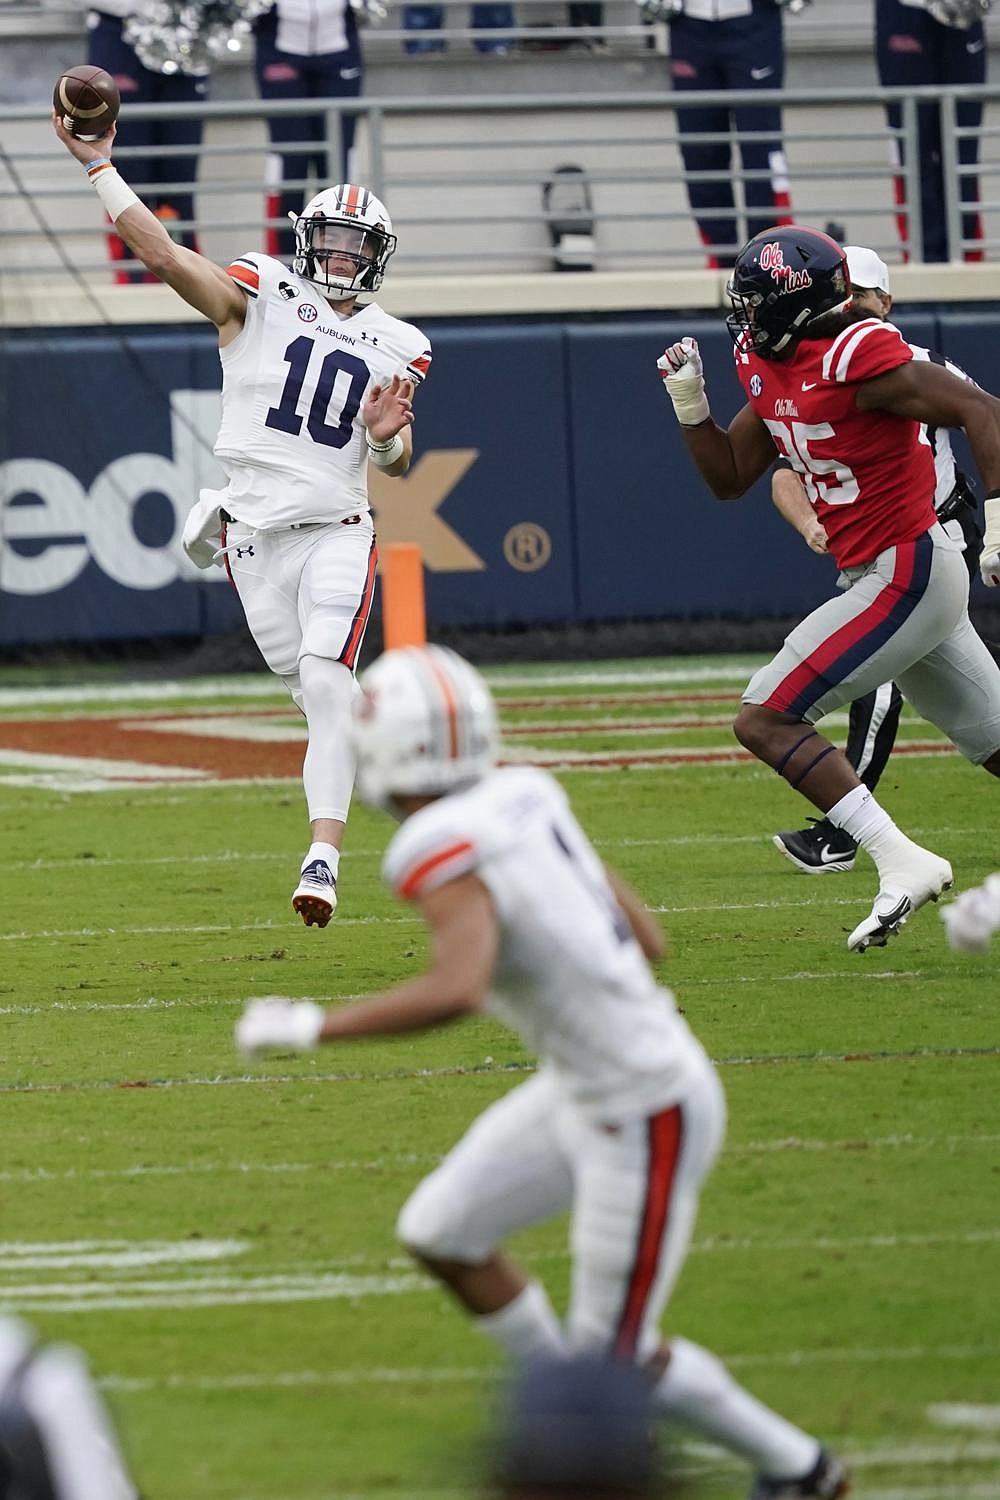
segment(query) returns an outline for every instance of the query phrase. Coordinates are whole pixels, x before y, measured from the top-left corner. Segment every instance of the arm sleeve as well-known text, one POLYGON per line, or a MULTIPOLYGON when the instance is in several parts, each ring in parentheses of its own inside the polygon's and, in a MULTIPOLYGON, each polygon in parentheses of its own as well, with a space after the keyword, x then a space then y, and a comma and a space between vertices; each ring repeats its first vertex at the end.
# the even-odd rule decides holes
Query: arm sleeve
POLYGON ((456 828, 443 825, 410 838, 405 824, 387 849, 383 865, 383 878, 399 898, 413 902, 445 883, 476 868, 480 858, 475 843, 456 828))
POLYGON ((432 361, 432 353, 429 341, 424 337, 421 342, 421 348, 409 358, 406 367, 406 375, 417 387, 424 382, 432 361))
POLYGON ((261 269, 258 256, 245 255, 237 258, 227 266, 227 273, 247 295, 253 301, 257 300, 262 290, 261 279, 261 269))

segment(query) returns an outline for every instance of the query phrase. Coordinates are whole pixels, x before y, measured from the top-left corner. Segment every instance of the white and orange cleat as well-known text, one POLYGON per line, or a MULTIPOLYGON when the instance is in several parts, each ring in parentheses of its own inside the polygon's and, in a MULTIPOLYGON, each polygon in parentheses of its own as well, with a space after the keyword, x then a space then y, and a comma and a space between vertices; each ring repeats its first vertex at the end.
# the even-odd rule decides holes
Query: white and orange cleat
POLYGON ((337 885, 336 878, 325 860, 316 859, 307 863, 300 873, 299 882, 292 896, 292 908, 301 916, 306 926, 325 927, 331 919, 337 906, 337 885))

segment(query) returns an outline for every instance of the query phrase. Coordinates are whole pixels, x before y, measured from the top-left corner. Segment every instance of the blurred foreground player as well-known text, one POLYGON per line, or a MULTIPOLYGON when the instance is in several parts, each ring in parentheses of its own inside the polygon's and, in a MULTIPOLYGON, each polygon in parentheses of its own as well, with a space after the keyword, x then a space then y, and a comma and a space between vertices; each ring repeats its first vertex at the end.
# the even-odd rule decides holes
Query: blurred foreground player
POLYGON ((432 961, 425 975, 337 1011, 277 998, 252 1001, 236 1026, 243 1052, 296 1048, 424 1028, 487 1009, 513 1026, 541 1058, 538 1074, 492 1105, 403 1207, 397 1228, 402 1242, 463 1304, 483 1331, 521 1363, 576 1352, 634 1362, 647 1372, 653 1409, 752 1459, 759 1471, 754 1497, 841 1495, 847 1488, 843 1468, 821 1445, 741 1389, 714 1355, 682 1338, 663 1342, 658 1321, 688 1250, 701 1186, 721 1146, 726 1116, 722 1088, 710 1061, 648 966, 663 950, 662 933, 633 891, 603 865, 574 818, 561 787, 543 770, 497 767, 496 707, 484 681, 464 660, 446 649, 427 647, 388 652, 364 674, 354 725, 360 795, 403 821, 385 855, 383 875, 400 897, 417 904, 430 929, 432 961), (565 1327, 560 1326, 544 1289, 498 1248, 510 1234, 568 1210, 572 1212, 572 1285, 565 1327))
POLYGON ((654 1500, 666 1500, 667 1492, 656 1476, 656 1454, 651 1434, 650 1383, 635 1364, 582 1355, 531 1362, 515 1373, 497 1445, 496 1480, 501 1500, 654 1500))
POLYGON ((964 892, 951 904, 943 909, 941 915, 946 927, 949 943, 955 950, 971 952, 986 952, 995 933, 1000 931, 1000 872, 988 877, 982 885, 964 892))
POLYGON ((72 1346, 37 1346, 25 1325, 14 1319, 3 1317, 0 1321, 0 1500, 137 1500, 137 1491, 129 1476, 108 1415, 80 1354, 72 1346))

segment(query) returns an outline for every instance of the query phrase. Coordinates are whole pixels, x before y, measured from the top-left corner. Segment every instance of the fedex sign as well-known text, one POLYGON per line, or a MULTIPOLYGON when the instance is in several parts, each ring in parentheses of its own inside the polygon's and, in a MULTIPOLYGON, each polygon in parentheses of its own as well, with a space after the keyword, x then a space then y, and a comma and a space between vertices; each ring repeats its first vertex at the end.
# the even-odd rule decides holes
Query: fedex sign
MULTIPOLYGON (((20 458, 0 465, 0 579, 6 594, 48 595, 71 585, 92 559, 109 579, 131 590, 157 590, 180 580, 226 582, 222 569, 198 570, 180 546, 184 521, 201 488, 223 488, 226 476, 211 451, 219 421, 220 395, 213 391, 178 390, 170 394, 172 457, 142 452, 123 455, 105 466, 87 490, 71 471, 48 459, 20 458), (149 545, 137 535, 135 511, 142 498, 154 493, 165 496, 174 510, 170 537, 160 545, 149 545)), ((369 471, 370 495, 382 541, 412 541, 420 544, 426 565, 434 572, 482 571, 485 562, 438 514, 439 507, 479 457, 476 449, 436 450, 419 457, 406 481, 393 480, 373 469, 369 471)))
POLYGON ((201 487, 225 485, 225 475, 211 451, 219 419, 220 397, 217 391, 179 390, 171 394, 171 457, 150 453, 130 453, 111 461, 96 477, 88 490, 67 468, 44 458, 17 458, 0 465, 0 577, 6 594, 47 595, 71 585, 92 559, 112 581, 132 590, 156 590, 182 579, 225 582, 224 572, 214 569, 202 574, 184 554, 180 540, 184 520, 201 487), (143 497, 154 493, 164 495, 174 510, 172 534, 161 546, 146 545, 136 532, 135 509, 143 497))

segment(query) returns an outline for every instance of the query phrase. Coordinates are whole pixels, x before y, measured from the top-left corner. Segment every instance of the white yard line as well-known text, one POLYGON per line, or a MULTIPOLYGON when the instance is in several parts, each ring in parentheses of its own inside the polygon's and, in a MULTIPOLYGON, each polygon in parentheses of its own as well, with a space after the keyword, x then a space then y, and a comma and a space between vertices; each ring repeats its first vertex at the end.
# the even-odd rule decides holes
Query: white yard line
MULTIPOLYGON (((873 1488, 866 1485, 863 1496, 859 1500, 1000 1500, 1000 1483, 970 1484, 964 1481, 956 1489, 956 1482, 945 1479, 935 1484, 914 1486, 908 1483, 905 1488, 873 1488)), ((958 1454, 953 1462, 962 1462, 962 1457, 958 1454)), ((916 1459, 916 1465, 924 1466, 916 1459)))
MULTIPOLYGON (((53 1012, 63 1012, 75 1015, 115 1013, 152 1013, 173 1009, 212 1009, 227 1010, 246 1003, 247 997, 222 998, 217 995, 164 997, 151 996, 131 1001, 54 1000, 44 1003, 0 1005, 0 1015, 43 1016, 53 1012)), ((731 987, 734 983, 750 985, 806 982, 815 983, 841 983, 862 977, 856 969, 842 971, 820 972, 801 971, 779 976, 760 975, 711 978, 700 977, 675 980, 675 988, 684 993, 694 987, 731 987)), ((886 981, 922 978, 922 971, 874 971, 863 976, 866 980, 886 981)), ((352 994, 293 997, 316 999, 327 1006, 363 998, 360 992, 352 994)))
MULTIPOLYGON (((135 1163, 119 1167, 89 1167, 51 1168, 40 1165, 28 1168, 0 1170, 0 1182, 27 1184, 31 1183, 197 1176, 307 1175, 346 1172, 365 1172, 411 1166, 430 1167, 442 1160, 441 1154, 402 1153, 342 1159, 321 1159, 311 1162, 230 1161, 226 1162, 135 1163)), ((922 1151, 991 1150, 1000 1143, 1000 1135, 992 1134, 933 1137, 893 1136, 871 1138, 859 1137, 831 1140, 807 1138, 778 1138, 726 1144, 726 1155, 844 1152, 854 1150, 922 1151)))
MULTIPOLYGON (((140 927, 59 929, 30 930, 0 933, 0 941, 33 941, 37 940, 61 942, 68 938, 90 937, 115 938, 125 936, 217 934, 247 932, 259 932, 288 937, 302 932, 301 927, 293 926, 289 919, 240 923, 186 924, 169 924, 140 927)), ((361 917, 336 917, 337 926, 373 924, 418 925, 422 920, 416 917, 380 915, 361 917)))
MULTIPOLYGON (((287 851, 268 852, 233 850, 161 856, 132 855, 119 857, 85 856, 15 860, 5 862, 6 870, 37 870, 74 869, 82 872, 94 868, 140 866, 144 867, 202 865, 250 862, 288 862, 287 851)), ((599 848, 671 848, 761 845, 770 844, 771 834, 764 832, 742 835, 726 835, 706 832, 693 835, 635 838, 597 838, 591 841, 599 848)), ((910 828, 911 836, 924 839, 980 837, 982 829, 927 826, 910 828)), ((342 853, 342 859, 382 858, 386 845, 374 847, 353 847, 349 845, 342 853)), ((778 866, 782 874, 791 874, 785 866, 778 866)), ((177 799, 167 799, 172 806, 177 799)))
MULTIPOLYGON (((179 1254, 186 1246, 182 1244, 108 1252, 19 1256, 5 1266, 6 1280, 0 1284, 0 1310, 71 1312, 126 1310, 158 1307, 179 1309, 199 1307, 333 1300, 360 1297, 379 1297, 436 1291, 437 1282, 418 1273, 407 1260, 387 1275, 384 1258, 373 1262, 358 1256, 285 1272, 204 1273, 160 1279, 144 1279, 118 1275, 108 1279, 23 1280, 21 1273, 30 1271, 103 1269, 120 1272, 153 1265, 187 1264, 196 1258, 179 1254)), ((793 1239, 695 1240, 690 1253, 700 1255, 721 1251, 760 1252, 770 1257, 790 1251, 906 1250, 914 1248, 993 1243, 1000 1241, 1000 1231, 973 1233, 793 1239)), ((563 1249, 525 1256, 529 1265, 565 1261, 571 1252, 563 1249)), ((219 1258, 232 1258, 249 1248, 239 1242, 221 1243, 219 1258)), ((802 1363, 798 1353, 785 1357, 787 1363, 802 1363)))
MULTIPOLYGON (((294 1073, 167 1077, 128 1079, 107 1078, 46 1082, 0 1083, 0 1094, 15 1094, 112 1091, 131 1088, 164 1090, 191 1087, 300 1085, 393 1082, 436 1077, 470 1077, 487 1075, 528 1074, 535 1071, 535 1063, 521 1060, 498 1064, 489 1059, 478 1064, 387 1071, 322 1073, 311 1070, 294 1073)), ((734 1056, 713 1059, 717 1067, 761 1067, 864 1062, 870 1064, 882 1062, 992 1059, 1000 1055, 1000 1044, 970 1047, 917 1047, 901 1050, 878 1050, 848 1053, 824 1052, 734 1056)))
POLYGON ((368 1270, 364 1275, 345 1274, 342 1270, 250 1275, 205 1275, 164 1279, 120 1279, 24 1283, 12 1280, 0 1284, 0 1301, 9 1302, 14 1299, 97 1301, 109 1302, 121 1295, 130 1299, 140 1294, 153 1297, 162 1294, 175 1298, 220 1293, 306 1292, 318 1300, 351 1294, 356 1284, 361 1284, 364 1296, 395 1293, 404 1282, 410 1290, 430 1290, 440 1285, 432 1277, 419 1275, 409 1262, 404 1275, 388 1276, 368 1270))
POLYGON ((0 784, 61 784, 61 778, 73 778, 73 786, 82 779, 94 785, 128 783, 130 788, 149 783, 160 785, 176 782, 202 782, 207 778, 215 780, 208 771, 166 764, 101 758, 94 756, 79 756, 24 750, 0 749, 0 767, 14 767, 28 774, 4 775, 0 784), (44 776, 36 773, 53 773, 44 776))
POLYGON ((393 1277, 337 1275, 321 1278, 259 1278, 239 1285, 201 1288, 183 1283, 148 1292, 121 1287, 109 1293, 99 1284, 81 1284, 77 1287, 19 1289, 16 1285, 0 1286, 0 1312, 70 1314, 161 1309, 182 1310, 201 1308, 296 1303, 437 1292, 437 1284, 412 1274, 393 1277))
POLYGON ((395 1156, 380 1156, 316 1162, 259 1162, 135 1164, 118 1168, 77 1168, 53 1169, 38 1167, 0 1171, 0 1182, 30 1183, 93 1180, 156 1178, 201 1175, 299 1175, 334 1172, 367 1172, 404 1166, 433 1166, 441 1160, 440 1154, 430 1155, 403 1153, 395 1156))
POLYGON ((984 1431, 1000 1431, 1000 1405, 992 1404, 954 1403, 937 1403, 927 1407, 927 1418, 934 1424, 946 1427, 984 1431))
MULTIPOLYGON (((487 668, 483 674, 494 689, 523 688, 570 685, 585 686, 679 683, 732 682, 746 684, 755 669, 752 663, 748 666, 742 662, 724 661, 710 665, 665 668, 652 665, 647 669, 632 667, 627 669, 618 667, 596 668, 589 662, 544 665, 536 672, 504 668, 487 668)), ((763 654, 757 659, 762 666, 768 658, 763 654)))
MULTIPOLYGON (((173 1009, 214 1009, 225 1010, 247 1003, 243 998, 227 999, 214 996, 165 998, 149 997, 140 1000, 122 1002, 52 1001, 43 1005, 18 1005, 0 1006, 0 1015, 44 1015, 50 1012, 65 1012, 70 1014, 156 1012, 173 1009)), ((328 1005, 346 1002, 363 998, 359 994, 323 996, 323 1003, 328 1005)), ((302 996, 294 998, 315 998, 302 996)))
MULTIPOLYGON (((186 699, 238 698, 286 700, 272 674, 258 676, 213 677, 145 682, 70 685, 55 687, 0 688, 0 709, 47 704, 130 703, 147 701, 153 704, 186 699)), ((754 667, 725 662, 698 667, 634 669, 594 669, 588 664, 559 666, 545 665, 537 672, 486 668, 484 675, 496 689, 572 685, 580 686, 723 682, 747 683, 754 667)))
MULTIPOLYGON (((300 930, 284 920, 239 923, 192 924, 168 924, 96 928, 44 929, 0 932, 0 941, 63 941, 70 938, 91 937, 118 938, 124 936, 211 934, 258 931, 289 935, 300 930)), ((831 896, 827 885, 800 899, 753 902, 713 902, 684 905, 653 905, 649 910, 664 914, 756 911, 761 910, 791 910, 811 907, 819 911, 832 907, 853 907, 870 904, 871 890, 859 890, 853 898, 831 896)), ((365 917, 336 916, 336 926, 380 924, 419 925, 421 918, 398 915, 373 914, 365 917)))
MULTIPOLYGON (((410 1271, 390 1275, 336 1271, 188 1277, 165 1280, 74 1281, 22 1283, 9 1279, 0 1286, 0 1311, 57 1314, 164 1309, 185 1309, 385 1297, 439 1292, 437 1282, 410 1271)), ((769 1255, 789 1249, 904 1249, 913 1245, 996 1242, 1000 1233, 982 1235, 877 1237, 839 1241, 830 1239, 729 1243, 695 1242, 691 1248, 693 1255, 719 1249, 761 1250, 769 1255)), ((747 1355, 732 1364, 797 1366, 807 1363, 887 1362, 891 1358, 913 1358, 909 1351, 894 1356, 890 1351, 822 1350, 781 1355, 747 1355)), ((535 1261, 567 1257, 568 1251, 528 1258, 535 1261)), ((969 1349, 964 1357, 980 1362, 983 1350, 969 1349)))
POLYGON ((285 723, 270 718, 219 714, 164 718, 147 717, 131 722, 123 721, 119 727, 124 731, 172 734, 181 736, 222 739, 259 743, 303 743, 308 737, 304 721, 285 723))
MULTIPOLYGON (((126 1394, 178 1390, 229 1391, 310 1387, 349 1387, 353 1385, 458 1385, 499 1381, 504 1374, 502 1365, 465 1367, 423 1366, 402 1367, 368 1366, 341 1369, 246 1372, 215 1376, 175 1373, 149 1377, 109 1373, 97 1381, 104 1389, 126 1394)), ((912 1349, 831 1349, 801 1350, 779 1355, 722 1354, 726 1366, 794 1366, 828 1363, 864 1363, 947 1360, 969 1360, 1000 1355, 1000 1349, 916 1347, 912 1349)), ((970 1462, 991 1462, 1000 1456, 1000 1443, 974 1442, 967 1444, 860 1447, 847 1456, 852 1467, 864 1468, 901 1464, 950 1464, 964 1458, 970 1462)), ((724 1452, 701 1444, 685 1444, 685 1452, 725 1460, 724 1452)))
POLYGON ((276 680, 270 673, 259 677, 215 677, 145 682, 70 685, 57 687, 0 688, 0 709, 24 706, 35 707, 44 704, 128 703, 147 700, 152 704, 181 699, 245 698, 256 699, 269 697, 287 701, 276 680))
MULTIPOLYGON (((118 1241, 102 1242, 0 1243, 0 1260, 6 1273, 28 1269, 125 1269, 145 1266, 210 1262, 243 1255, 250 1247, 248 1242, 233 1240, 195 1240, 175 1242, 156 1241, 135 1243, 118 1241)), ((0 1298, 4 1289, 0 1286, 0 1298)))

